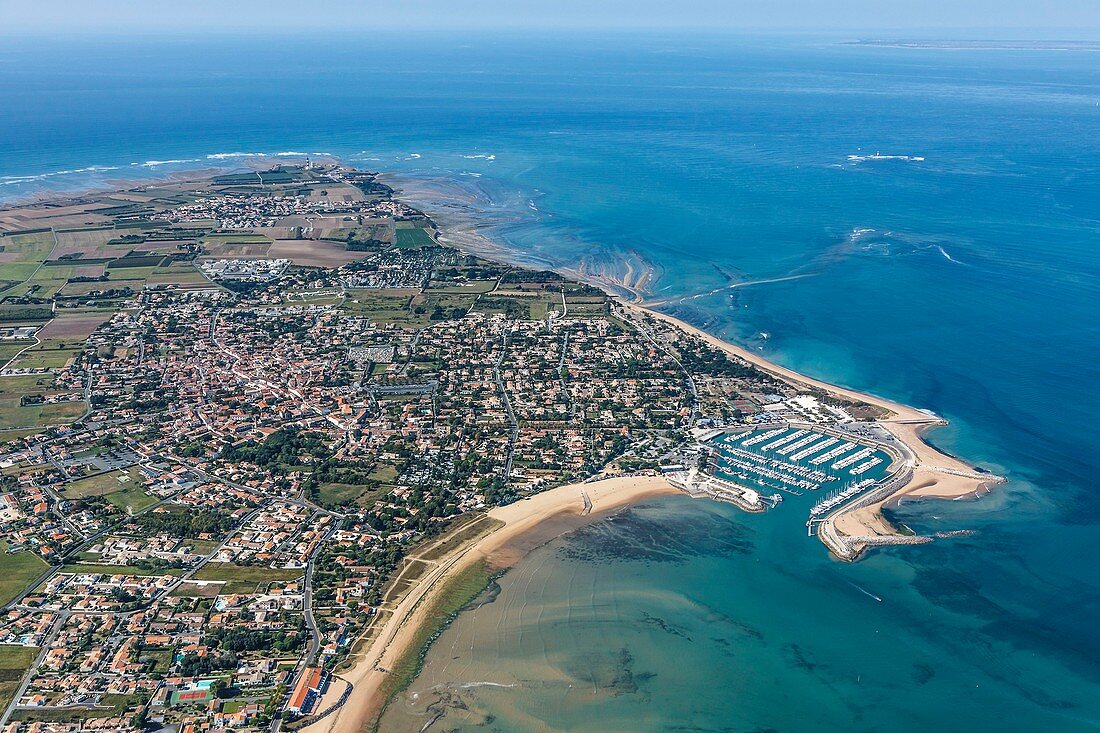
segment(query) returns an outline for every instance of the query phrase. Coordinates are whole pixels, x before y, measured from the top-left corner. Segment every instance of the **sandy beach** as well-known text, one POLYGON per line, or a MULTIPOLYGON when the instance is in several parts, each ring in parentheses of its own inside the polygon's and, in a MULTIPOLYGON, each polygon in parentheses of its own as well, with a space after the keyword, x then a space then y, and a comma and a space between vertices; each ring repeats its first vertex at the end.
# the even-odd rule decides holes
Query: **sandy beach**
POLYGON ((910 450, 913 456, 907 462, 912 471, 911 479, 885 499, 861 508, 838 512, 827 519, 825 523, 850 542, 852 553, 844 559, 856 558, 869 545, 858 538, 898 537, 901 533, 886 520, 881 511, 884 506, 897 503, 904 498, 955 499, 979 496, 1002 479, 994 475, 982 475, 969 464, 937 449, 924 440, 923 435, 928 429, 946 424, 945 420, 928 412, 872 395, 826 383, 775 364, 755 353, 722 340, 677 318, 640 305, 624 302, 624 306, 674 325, 699 337, 711 345, 733 356, 738 357, 787 382, 815 387, 833 395, 864 402, 886 410, 891 414, 878 422, 910 450))
MULTIPOLYGON (((603 517, 619 509, 653 496, 677 494, 678 490, 661 477, 617 477, 589 483, 568 485, 549 490, 509 505, 489 510, 488 516, 500 523, 488 533, 471 542, 459 545, 434 560, 435 566, 410 588, 352 667, 339 672, 340 677, 354 685, 354 692, 338 711, 324 719, 302 729, 311 733, 359 733, 375 719, 385 702, 384 685, 387 672, 416 639, 418 627, 423 623, 433 597, 443 592, 447 580, 479 561, 485 561, 491 568, 501 569, 511 566, 536 547, 589 521, 603 517), (585 495, 591 510, 586 512, 585 495)), ((324 712, 340 695, 344 685, 333 685, 317 707, 324 712)))

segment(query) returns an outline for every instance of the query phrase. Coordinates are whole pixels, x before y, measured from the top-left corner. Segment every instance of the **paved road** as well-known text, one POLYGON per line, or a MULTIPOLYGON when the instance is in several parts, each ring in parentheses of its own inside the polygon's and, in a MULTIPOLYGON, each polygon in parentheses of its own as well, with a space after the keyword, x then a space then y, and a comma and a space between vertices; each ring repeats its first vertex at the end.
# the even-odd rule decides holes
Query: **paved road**
POLYGON ((505 332, 502 337, 501 353, 494 365, 493 372, 495 381, 498 388, 510 427, 511 431, 503 475, 504 480, 507 480, 511 473, 513 463, 514 447, 518 439, 518 424, 500 373, 500 367, 503 362, 507 349, 507 333, 505 332))

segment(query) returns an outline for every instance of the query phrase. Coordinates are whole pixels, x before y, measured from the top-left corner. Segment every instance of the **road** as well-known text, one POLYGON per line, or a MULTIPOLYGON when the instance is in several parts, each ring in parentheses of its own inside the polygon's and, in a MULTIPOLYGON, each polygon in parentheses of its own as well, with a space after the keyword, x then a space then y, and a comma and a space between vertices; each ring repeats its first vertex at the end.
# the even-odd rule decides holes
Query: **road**
POLYGON ((501 353, 494 364, 493 371, 495 381, 501 396, 502 401, 511 430, 508 449, 503 474, 505 482, 511 474, 515 445, 518 439, 518 424, 500 373, 500 367, 507 352, 507 332, 502 335, 501 353))

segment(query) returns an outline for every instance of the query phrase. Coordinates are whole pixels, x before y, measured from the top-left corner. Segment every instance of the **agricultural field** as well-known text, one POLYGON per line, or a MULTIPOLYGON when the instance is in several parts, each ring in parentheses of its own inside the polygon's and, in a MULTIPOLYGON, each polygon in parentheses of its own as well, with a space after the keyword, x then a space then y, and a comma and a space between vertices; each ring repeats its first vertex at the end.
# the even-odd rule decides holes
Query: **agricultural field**
POLYGON ((416 228, 397 228, 395 231, 395 247, 399 249, 413 249, 436 246, 436 243, 424 228, 414 227, 416 228))
POLYGON ((316 267, 335 268, 368 256, 369 252, 348 250, 344 242, 314 239, 281 239, 274 242, 268 250, 267 257, 273 259, 290 259, 294 265, 316 267))
POLYGON ((0 305, 0 323, 7 324, 24 324, 41 323, 52 317, 52 310, 49 304, 13 304, 5 303, 0 305))
POLYGON ((25 394, 40 394, 48 391, 54 380, 54 375, 46 373, 35 374, 0 376, 0 399, 21 396, 25 394))
POLYGON ((39 268, 41 264, 49 255, 54 246, 53 234, 49 232, 32 233, 0 237, 0 280, 14 285, 29 279, 39 268))
POLYGON ((94 313, 61 311, 58 316, 44 326, 37 335, 41 339, 48 339, 63 342, 84 341, 104 322, 111 317, 111 313, 107 312, 94 313))
POLYGON ((0 342, 0 367, 6 364, 20 352, 26 348, 37 344, 32 340, 5 340, 0 342))
POLYGON ((12 699, 17 691, 25 673, 31 666, 38 652, 38 648, 13 645, 0 645, 0 710, 5 709, 12 699))
POLYGON ((442 285, 430 284, 427 292, 436 293, 461 294, 482 294, 487 293, 495 289, 497 284, 497 280, 475 280, 457 285, 442 285))
POLYGON ((28 551, 10 552, 8 543, 0 539, 0 605, 5 604, 18 595, 34 580, 46 571, 49 565, 36 554, 28 551))
POLYGON ((43 340, 40 344, 26 350, 11 364, 10 369, 60 369, 74 356, 82 350, 83 339, 73 339, 53 339, 43 340))
POLYGON ((0 430, 21 429, 26 428, 30 429, 54 425, 68 424, 85 413, 86 407, 85 402, 68 402, 45 404, 19 405, 21 401, 17 398, 13 400, 7 399, 0 399, 0 430))

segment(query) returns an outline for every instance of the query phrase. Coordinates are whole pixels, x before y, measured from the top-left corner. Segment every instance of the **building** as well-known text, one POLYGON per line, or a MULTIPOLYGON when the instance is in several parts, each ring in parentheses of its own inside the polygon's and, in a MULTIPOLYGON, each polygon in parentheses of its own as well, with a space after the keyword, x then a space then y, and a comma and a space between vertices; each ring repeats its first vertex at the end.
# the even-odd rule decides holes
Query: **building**
POLYGON ((327 680, 327 675, 321 667, 307 667, 293 693, 287 706, 288 711, 303 715, 309 714, 312 710, 314 705, 321 695, 322 689, 327 680))

